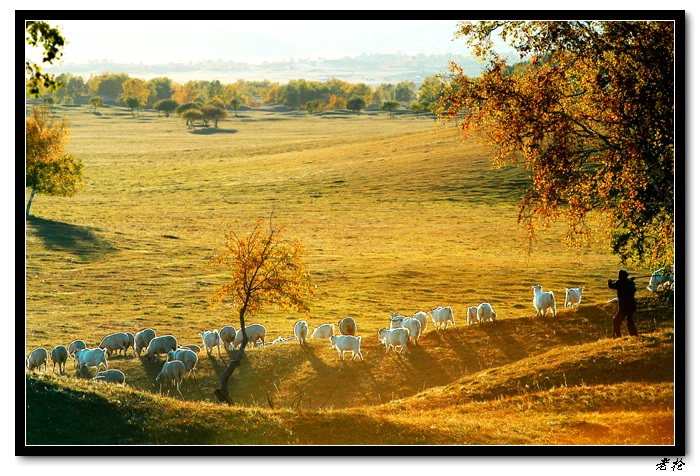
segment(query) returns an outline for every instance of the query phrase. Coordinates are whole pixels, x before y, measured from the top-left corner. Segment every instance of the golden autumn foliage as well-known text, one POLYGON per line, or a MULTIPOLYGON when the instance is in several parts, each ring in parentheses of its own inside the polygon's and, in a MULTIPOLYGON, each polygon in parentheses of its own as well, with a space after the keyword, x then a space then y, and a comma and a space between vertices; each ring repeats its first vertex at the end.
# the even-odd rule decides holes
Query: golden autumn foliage
POLYGON ((539 226, 546 227, 559 217, 568 221, 567 243, 578 249, 594 236, 604 236, 623 263, 629 261, 648 267, 670 267, 674 261, 675 156, 674 137, 674 56, 675 24, 671 21, 634 21, 616 22, 570 21, 482 21, 461 23, 458 33, 487 66, 479 78, 469 78, 454 62, 443 78, 446 84, 439 116, 444 121, 459 120, 465 140, 474 133, 487 139, 494 148, 494 164, 499 168, 513 163, 526 168, 532 178, 521 203, 519 219, 526 226, 531 237, 539 226), (511 67, 495 51, 491 35, 500 35, 527 61, 511 67))
POLYGON ((212 298, 212 306, 225 301, 235 310, 239 311, 240 330, 243 338, 236 359, 231 361, 220 377, 220 387, 217 391, 218 398, 224 402, 231 403, 228 393, 228 380, 233 372, 239 365, 248 341, 245 331, 245 318, 247 314, 255 314, 263 311, 269 305, 275 304, 284 309, 295 309, 299 311, 308 311, 314 288, 304 260, 305 250, 300 240, 283 238, 285 227, 274 228, 270 220, 269 230, 265 230, 265 223, 261 220, 256 221, 248 234, 236 231, 236 223, 234 219, 227 224, 223 249, 212 257, 210 264, 222 266, 228 271, 228 281, 219 287, 212 298))
POLYGON ((31 195, 26 210, 26 215, 29 215, 31 204, 35 193, 63 196, 72 196, 83 186, 82 177, 83 162, 70 154, 65 154, 65 147, 70 133, 67 119, 59 119, 52 114, 50 109, 44 106, 33 107, 32 115, 26 118, 26 159, 25 163, 26 177, 25 186, 31 189, 31 195))
POLYGON ((270 304, 275 304, 284 309, 308 310, 313 291, 311 279, 303 259, 305 250, 301 242, 296 239, 283 239, 284 227, 264 229, 264 222, 260 219, 252 225, 251 231, 247 234, 241 234, 235 230, 235 219, 228 224, 223 249, 212 258, 212 264, 224 266, 227 270, 229 281, 218 289, 212 299, 213 303, 226 301, 242 314, 255 314, 261 312, 270 304))

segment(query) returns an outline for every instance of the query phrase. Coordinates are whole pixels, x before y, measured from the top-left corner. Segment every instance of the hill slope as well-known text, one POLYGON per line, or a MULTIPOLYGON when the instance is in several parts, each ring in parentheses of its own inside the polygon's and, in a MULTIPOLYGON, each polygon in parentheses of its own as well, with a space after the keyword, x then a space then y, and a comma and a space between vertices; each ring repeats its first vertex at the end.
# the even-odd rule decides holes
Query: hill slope
MULTIPOLYGON (((27 444, 157 444, 613 444, 672 444, 674 424, 674 337, 671 326, 648 332, 655 323, 647 317, 658 314, 660 309, 641 310, 640 328, 646 333, 640 338, 609 339, 596 337, 594 315, 599 315, 600 307, 588 306, 563 314, 556 324, 541 320, 513 319, 489 325, 428 332, 408 355, 386 354, 368 338, 363 361, 341 361, 325 342, 311 341, 306 349, 291 341, 249 350, 246 362, 231 380, 232 396, 242 403, 230 408, 208 402, 154 395, 148 377, 122 388, 62 376, 29 374, 27 378, 27 444), (86 430, 71 432, 70 427, 86 430)), ((184 381, 182 389, 185 399, 208 398, 216 383, 215 375, 204 369, 208 362, 202 362, 198 377, 184 381)), ((213 356, 217 369, 225 364, 213 356)))

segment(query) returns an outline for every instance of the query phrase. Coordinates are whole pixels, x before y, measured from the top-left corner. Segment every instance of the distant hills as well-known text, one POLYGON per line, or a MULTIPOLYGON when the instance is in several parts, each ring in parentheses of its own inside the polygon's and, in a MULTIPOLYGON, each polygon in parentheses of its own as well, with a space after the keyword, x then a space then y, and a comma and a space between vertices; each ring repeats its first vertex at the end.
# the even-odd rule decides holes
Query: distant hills
POLYGON ((409 55, 397 53, 395 54, 365 54, 355 57, 346 57, 339 59, 294 59, 256 64, 219 60, 205 60, 197 62, 153 64, 117 63, 106 60, 99 60, 81 63, 68 63, 59 66, 45 67, 46 71, 55 74, 70 73, 82 76, 87 80, 91 76, 106 73, 126 73, 130 76, 148 80, 157 77, 167 77, 178 83, 184 83, 193 80, 218 80, 224 83, 231 83, 241 79, 249 81, 262 80, 283 83, 297 79, 324 81, 335 78, 352 83, 363 83, 374 86, 384 83, 397 83, 408 80, 419 86, 425 78, 448 70, 450 61, 457 62, 471 77, 480 74, 481 66, 474 57, 447 54, 431 55, 409 55))

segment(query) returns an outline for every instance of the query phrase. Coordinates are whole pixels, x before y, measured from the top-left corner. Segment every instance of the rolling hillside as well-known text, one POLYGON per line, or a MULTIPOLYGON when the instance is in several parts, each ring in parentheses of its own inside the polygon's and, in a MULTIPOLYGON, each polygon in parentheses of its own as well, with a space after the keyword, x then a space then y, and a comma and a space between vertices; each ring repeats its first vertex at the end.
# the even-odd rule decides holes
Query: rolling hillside
POLYGON ((294 322, 304 317, 312 328, 350 315, 357 320, 365 361, 341 361, 326 341, 311 340, 305 348, 292 341, 251 349, 229 384, 235 407, 219 406, 212 394, 228 356, 200 352, 197 376, 184 381, 180 395, 159 396, 153 382, 161 366, 129 354, 110 358, 109 365, 125 372, 128 386, 119 388, 75 378, 70 359, 68 375, 27 374, 27 444, 89 444, 80 433, 66 428, 94 428, 101 444, 462 444, 467 445, 674 444, 674 310, 641 289, 637 323, 643 338, 611 340, 612 294, 605 283, 621 266, 599 241, 577 255, 560 244, 563 229, 558 223, 529 243, 516 222, 518 197, 528 178, 521 168, 492 169, 487 150, 478 142, 462 143, 453 126, 444 127, 423 116, 390 117, 381 113, 343 116, 301 115, 254 111, 221 122, 219 128, 192 132, 176 119, 106 107, 94 114, 86 107, 56 107, 71 120, 71 152, 85 162, 85 189, 70 199, 37 195, 26 228, 26 311, 25 352, 81 339, 94 346, 108 333, 153 327, 159 335, 174 334, 182 344, 202 344, 197 332, 239 322, 228 306, 210 307, 211 296, 227 276, 208 262, 223 240, 223 223, 234 217, 243 227, 258 218, 273 218, 306 245, 308 267, 318 288, 309 315, 272 308, 247 319, 267 326, 267 341, 291 336, 294 322), (453 306, 458 328, 437 332, 432 325, 408 355, 385 354, 376 330, 389 325, 389 313, 427 311, 439 305, 453 306), (558 316, 533 319, 531 285, 540 283, 558 297, 558 316), (494 325, 466 326, 466 307, 488 300, 500 316, 494 325), (563 310, 563 287, 586 285, 581 308, 563 310))

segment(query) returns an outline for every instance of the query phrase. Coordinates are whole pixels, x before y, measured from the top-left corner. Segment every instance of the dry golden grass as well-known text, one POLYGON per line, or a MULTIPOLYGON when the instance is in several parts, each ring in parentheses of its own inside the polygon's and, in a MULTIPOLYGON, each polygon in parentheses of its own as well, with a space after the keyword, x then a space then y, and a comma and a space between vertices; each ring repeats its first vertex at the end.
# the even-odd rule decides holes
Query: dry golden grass
MULTIPOLYGON (((85 162, 85 189, 71 199, 37 195, 26 228, 26 352, 82 339, 94 346, 108 333, 153 327, 159 335, 174 334, 181 343, 201 343, 197 332, 238 323, 229 307, 209 308, 210 298, 225 276, 207 263, 223 241, 223 223, 234 217, 244 225, 274 212, 275 224, 287 224, 289 235, 302 239, 307 249, 309 267, 318 288, 309 316, 272 309, 248 319, 266 325, 269 339, 291 336, 294 322, 303 317, 313 327, 353 315, 363 338, 364 362, 340 362, 328 343, 312 340, 304 349, 293 341, 250 350, 231 380, 231 395, 240 407, 225 409, 217 406, 224 421, 229 411, 265 416, 240 442, 210 427, 201 438, 208 443, 324 443, 330 434, 311 427, 360 421, 344 443, 374 443, 363 427, 362 419, 395 429, 385 434, 409 443, 442 443, 444 434, 464 444, 495 444, 500 431, 509 431, 509 444, 565 444, 573 440, 590 444, 629 438, 658 416, 665 425, 674 414, 656 400, 667 402, 672 373, 653 387, 658 396, 641 415, 632 411, 622 424, 596 410, 576 418, 538 407, 520 412, 513 394, 507 410, 489 410, 479 439, 471 440, 470 424, 428 408, 379 423, 378 416, 393 402, 434 390, 442 402, 466 378, 573 346, 611 341, 610 317, 614 314, 605 280, 616 275, 618 260, 595 242, 579 256, 562 248, 560 226, 540 235, 530 251, 517 221, 517 196, 526 178, 522 169, 491 170, 487 151, 478 144, 462 144, 453 128, 436 127, 430 118, 407 116, 303 116, 251 111, 221 123, 218 130, 190 132, 175 118, 160 118, 146 111, 134 119, 127 110, 104 108, 94 115, 87 107, 55 108, 71 120, 72 135, 69 151, 85 162), (439 305, 452 305, 459 329, 439 333, 432 327, 407 356, 385 355, 375 331, 388 325, 389 312, 412 313, 439 305), (539 283, 556 294, 560 312, 557 324, 549 318, 532 320, 531 285, 539 283), (496 326, 466 327, 466 307, 489 300, 499 316, 496 326), (563 311, 564 287, 586 285, 581 309, 563 311), (554 420, 553 432, 536 431, 551 427, 542 422, 518 436, 519 424, 538 418, 554 420), (270 436, 269 428, 288 427, 288 436, 270 436)), ((187 418, 212 404, 217 372, 227 363, 214 352, 213 358, 201 352, 197 377, 182 384, 186 402, 168 400, 167 424, 187 429, 187 418)), ((110 366, 125 371, 134 400, 150 399, 159 366, 135 357, 130 355, 110 358, 110 366)), ((673 310, 662 316, 654 307, 640 310, 640 328, 647 333, 672 325, 673 310)), ((49 379, 50 384, 74 386, 77 392, 93 391, 92 384, 66 376, 49 379)), ((467 405, 500 405, 497 395, 488 401, 455 404, 455 416, 467 405)), ((668 444, 668 433, 656 429, 652 439, 655 444, 668 444)), ((170 441, 164 433, 136 436, 155 442, 170 441)), ((593 383, 588 376, 567 385, 585 388, 593 383)), ((551 353, 554 367, 566 362, 565 356, 551 353)), ((611 388, 625 388, 623 379, 610 382, 611 388)))

